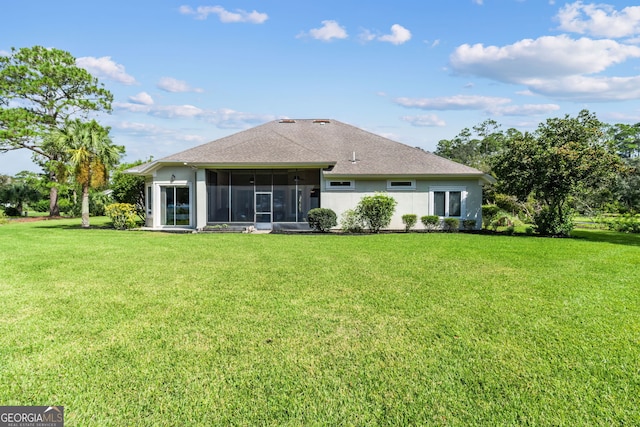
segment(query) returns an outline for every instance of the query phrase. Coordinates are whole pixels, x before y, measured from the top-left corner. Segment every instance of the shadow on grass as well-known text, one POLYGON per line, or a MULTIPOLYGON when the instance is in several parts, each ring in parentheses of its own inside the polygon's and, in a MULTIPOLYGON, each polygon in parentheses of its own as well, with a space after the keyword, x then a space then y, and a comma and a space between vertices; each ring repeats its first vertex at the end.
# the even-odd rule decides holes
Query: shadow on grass
POLYGON ((631 246, 640 246, 640 234, 631 234, 612 231, 604 230, 585 230, 581 229, 572 231, 572 237, 578 239, 624 245, 631 246))

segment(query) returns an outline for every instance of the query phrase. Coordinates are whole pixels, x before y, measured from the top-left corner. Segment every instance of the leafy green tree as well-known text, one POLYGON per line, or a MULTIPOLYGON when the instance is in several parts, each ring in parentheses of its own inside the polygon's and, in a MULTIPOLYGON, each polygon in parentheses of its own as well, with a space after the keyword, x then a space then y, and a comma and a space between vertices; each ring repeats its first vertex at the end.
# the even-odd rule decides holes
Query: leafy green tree
POLYGON ((90 227, 89 218, 89 189, 102 187, 106 186, 109 168, 115 167, 124 151, 124 147, 113 144, 109 136, 109 129, 101 127, 95 120, 84 122, 77 119, 72 121, 68 121, 63 129, 55 132, 52 137, 49 145, 56 146, 55 150, 65 150, 75 179, 82 189, 82 227, 86 228, 90 227))
POLYGON ((0 56, 0 152, 19 149, 28 149, 34 153, 34 161, 46 171, 52 184, 50 190, 50 215, 54 216, 59 215, 57 183, 62 181, 60 176, 68 159, 66 149, 46 143, 47 137, 55 131, 62 129, 67 121, 73 118, 86 118, 90 112, 111 111, 112 94, 87 71, 77 66, 75 58, 68 52, 52 48, 36 46, 29 48, 13 48, 9 56, 0 56))
POLYGON ((378 233, 383 228, 389 225, 397 204, 397 201, 392 197, 383 193, 377 193, 372 196, 364 196, 360 201, 356 209, 358 214, 373 233, 378 233))
POLYGON ((135 206, 136 212, 144 222, 145 216, 145 177, 123 173, 126 169, 143 164, 143 161, 137 161, 132 163, 122 164, 118 168, 112 175, 109 188, 112 190, 111 196, 114 202, 130 204, 135 206))
POLYGON ((581 189, 596 187, 604 182, 611 181, 623 168, 622 162, 611 147, 603 138, 603 124, 590 111, 582 110, 577 117, 552 118, 541 124, 533 134, 520 134, 508 139, 504 152, 497 156, 494 170, 500 181, 500 187, 505 193, 513 195, 523 202, 532 192, 541 206, 538 215, 533 217, 540 234, 567 235, 571 228, 569 198, 581 189))
POLYGON ((0 203, 9 204, 15 207, 19 216, 24 212, 24 205, 28 203, 37 201, 41 198, 41 194, 32 186, 28 183, 23 181, 15 180, 10 183, 0 188, 0 203))
POLYGON ((500 129, 500 125, 494 120, 489 119, 473 127, 473 133, 467 128, 463 129, 457 136, 450 140, 443 140, 439 141, 435 154, 445 157, 449 159, 481 170, 488 173, 491 171, 492 158, 499 153, 503 148, 506 140, 506 136, 500 129))

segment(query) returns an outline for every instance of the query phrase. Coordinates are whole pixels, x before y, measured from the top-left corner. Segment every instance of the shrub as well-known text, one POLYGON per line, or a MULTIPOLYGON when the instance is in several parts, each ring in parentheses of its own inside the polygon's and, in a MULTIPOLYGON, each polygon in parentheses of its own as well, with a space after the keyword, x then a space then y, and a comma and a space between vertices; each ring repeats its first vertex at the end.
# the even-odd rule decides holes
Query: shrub
POLYGON ((389 225, 397 204, 396 200, 392 197, 384 193, 377 193, 372 196, 364 196, 360 201, 356 209, 364 222, 373 233, 378 233, 383 228, 389 225))
POLYGON ((406 214, 402 216, 402 221, 405 226, 405 231, 407 232, 416 225, 417 221, 417 215, 415 214, 406 214))
POLYGON ((30 209, 37 212, 48 212, 50 207, 50 200, 48 199, 43 199, 36 202, 30 202, 29 205, 30 209))
POLYGON ((361 233, 364 229, 364 224, 362 219, 358 212, 354 209, 351 209, 344 211, 341 217, 341 228, 344 232, 353 233, 361 233))
POLYGON ((136 218, 137 218, 135 206, 127 203, 114 203, 105 207, 105 212, 108 217, 109 215, 115 229, 129 229, 136 226, 136 218))
POLYGON ((22 215, 22 214, 18 208, 13 206, 9 206, 5 208, 4 212, 6 216, 13 217, 17 217, 22 215))
POLYGON ((489 204, 489 205, 482 205, 483 228, 489 228, 489 227, 498 213, 502 210, 498 205, 489 204))
POLYGON ((624 214, 613 219, 608 223, 608 227, 612 230, 620 232, 629 233, 640 233, 640 215, 624 214))
POLYGON ((459 220, 455 218, 444 218, 444 230, 446 231, 453 232, 457 232, 459 228, 459 220))
POLYGON ((439 217, 435 215, 426 215, 428 216, 423 216, 421 217, 421 221, 424 226, 428 231, 432 231, 437 229, 439 225, 440 221, 439 217))
POLYGON ((574 224, 570 212, 565 212, 565 217, 561 220, 559 217, 557 212, 545 206, 534 214, 534 225, 538 233, 543 235, 567 237, 574 228, 574 224))
POLYGON ((337 218, 336 214, 333 210, 325 208, 314 208, 309 211, 307 217, 309 225, 313 230, 321 232, 327 232, 333 227, 337 226, 337 218))
POLYGON ((0 209, 0 225, 5 224, 8 222, 8 219, 5 214, 3 210, 0 209))
POLYGON ((472 230, 475 228, 476 224, 476 220, 471 220, 467 219, 469 220, 463 220, 462 225, 463 223, 463 228, 468 231, 472 230))

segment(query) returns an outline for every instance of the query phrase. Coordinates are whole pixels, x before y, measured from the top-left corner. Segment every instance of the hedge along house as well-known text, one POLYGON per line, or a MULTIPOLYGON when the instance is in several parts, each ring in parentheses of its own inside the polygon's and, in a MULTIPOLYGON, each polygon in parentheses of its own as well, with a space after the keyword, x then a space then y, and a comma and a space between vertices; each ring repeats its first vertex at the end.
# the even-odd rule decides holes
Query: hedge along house
POLYGON ((403 214, 430 215, 476 220, 476 229, 481 227, 482 186, 493 179, 478 170, 334 120, 284 120, 270 122, 128 170, 132 174, 146 176, 147 227, 155 229, 176 228, 202 229, 208 226, 226 224, 230 226, 254 226, 258 229, 308 229, 307 214, 309 210, 320 207, 334 210, 339 219, 344 211, 355 208, 363 196, 385 191, 398 202, 389 229, 404 228, 401 218, 403 214))

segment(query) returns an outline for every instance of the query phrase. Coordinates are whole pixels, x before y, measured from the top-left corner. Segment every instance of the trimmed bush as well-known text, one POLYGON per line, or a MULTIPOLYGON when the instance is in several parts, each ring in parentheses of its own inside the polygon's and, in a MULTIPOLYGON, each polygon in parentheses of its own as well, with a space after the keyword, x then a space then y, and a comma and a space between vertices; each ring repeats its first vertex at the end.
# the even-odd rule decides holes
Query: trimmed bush
POLYGON ((309 211, 307 217, 309 225, 313 230, 320 232, 327 232, 333 227, 337 226, 337 215, 333 210, 325 208, 314 208, 309 211))
POLYGON ((475 229, 476 225, 476 220, 472 220, 468 219, 462 221, 463 229, 469 231, 475 229))
POLYGON ((378 233, 383 228, 389 225, 397 204, 396 200, 392 197, 384 193, 377 193, 373 196, 364 196, 360 201, 356 209, 358 213, 364 222, 373 233, 378 233))
POLYGON ((405 231, 407 232, 416 225, 417 221, 417 215, 415 214, 406 214, 402 216, 402 221, 405 226, 405 231))
POLYGON ((444 230, 450 232, 457 232, 459 228, 460 221, 456 218, 444 218, 444 230))
POLYGON ((5 215, 9 217, 18 217, 22 215, 22 214, 18 208, 13 206, 9 206, 4 209, 4 211, 5 215))
POLYGON ((364 224, 362 219, 358 212, 354 209, 351 209, 344 211, 341 217, 341 227, 342 231, 349 233, 361 233, 364 229, 364 224))
POLYGON ((105 213, 112 221, 114 228, 122 230, 136 227, 136 220, 137 216, 135 206, 127 203, 114 203, 105 207, 105 213))
POLYGON ((574 227, 573 221, 569 212, 565 212, 565 217, 561 220, 556 211, 552 210, 547 207, 545 207, 534 214, 534 224, 537 232, 542 235, 565 237, 569 236, 574 227))
POLYGON ((424 226, 428 231, 432 231, 438 229, 440 221, 439 217, 435 215, 426 215, 428 216, 423 216, 421 217, 421 221, 424 226))
POLYGON ((499 206, 492 204, 487 205, 482 205, 482 217, 483 227, 487 229, 491 225, 495 218, 501 210, 499 206))

